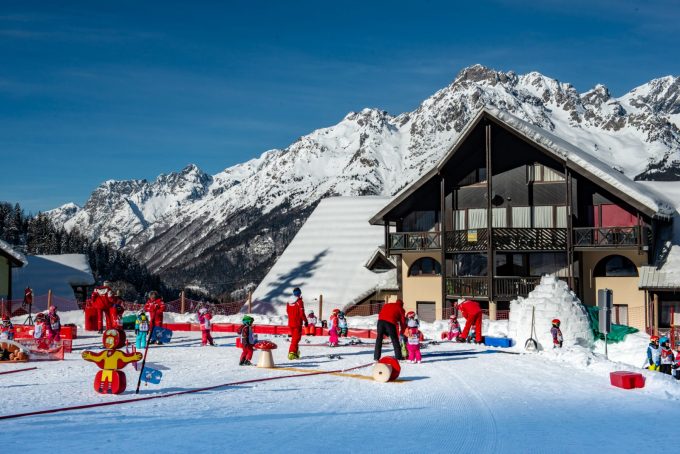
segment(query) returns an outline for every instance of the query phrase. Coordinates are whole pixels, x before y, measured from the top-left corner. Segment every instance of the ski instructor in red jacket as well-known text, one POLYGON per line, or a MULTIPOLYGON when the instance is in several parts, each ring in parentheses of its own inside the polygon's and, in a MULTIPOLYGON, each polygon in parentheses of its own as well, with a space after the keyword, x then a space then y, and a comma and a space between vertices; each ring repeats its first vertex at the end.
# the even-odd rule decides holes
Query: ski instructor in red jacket
POLYGON ((300 288, 295 288, 293 291, 293 298, 287 304, 288 325, 290 330, 291 338, 291 344, 289 349, 288 360, 300 359, 299 344, 302 334, 302 326, 308 327, 308 321, 306 316, 300 288))
POLYGON ((379 313, 377 327, 377 331, 374 354, 374 358, 377 362, 381 357, 383 335, 388 335, 393 343, 395 359, 403 360, 400 343, 398 336, 397 327, 403 333, 406 325, 405 318, 404 304, 402 300, 398 300, 394 303, 385 304, 379 313))
POLYGON ((458 309, 466 320, 466 323, 463 331, 457 339, 458 342, 465 342, 469 334, 470 327, 474 324, 475 328, 475 343, 482 343, 482 311, 479 303, 473 300, 466 300, 459 304, 458 305, 458 309))

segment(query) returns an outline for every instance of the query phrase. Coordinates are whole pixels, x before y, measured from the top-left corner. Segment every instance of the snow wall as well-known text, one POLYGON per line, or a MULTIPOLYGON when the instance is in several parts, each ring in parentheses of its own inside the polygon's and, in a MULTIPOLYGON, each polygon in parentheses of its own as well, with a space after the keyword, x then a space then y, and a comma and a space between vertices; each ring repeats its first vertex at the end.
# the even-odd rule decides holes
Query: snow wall
POLYGON ((535 308, 535 325, 536 339, 541 350, 553 348, 552 337, 550 333, 553 319, 558 318, 561 322, 561 329, 564 341, 562 346, 566 347, 577 345, 591 348, 594 340, 587 313, 581 302, 569 288, 567 283, 552 276, 543 276, 539 285, 525 298, 519 298, 511 302, 510 309, 508 332, 509 337, 515 340, 516 346, 523 347, 525 342, 531 336, 532 308, 535 308))

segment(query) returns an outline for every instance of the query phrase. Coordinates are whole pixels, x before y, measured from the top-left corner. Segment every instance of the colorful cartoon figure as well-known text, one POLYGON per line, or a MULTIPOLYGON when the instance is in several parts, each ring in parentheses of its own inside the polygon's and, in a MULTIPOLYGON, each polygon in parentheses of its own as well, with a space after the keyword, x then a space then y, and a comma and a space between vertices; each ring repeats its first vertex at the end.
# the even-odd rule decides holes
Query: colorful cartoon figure
POLYGON ((87 361, 94 362, 101 370, 96 374, 94 382, 94 388, 96 392, 103 394, 120 394, 124 392, 126 388, 126 374, 119 369, 124 368, 127 364, 141 360, 143 355, 140 353, 128 353, 118 350, 125 345, 126 338, 124 330, 108 329, 103 334, 102 342, 106 350, 98 352, 86 351, 82 352, 82 358, 87 361))

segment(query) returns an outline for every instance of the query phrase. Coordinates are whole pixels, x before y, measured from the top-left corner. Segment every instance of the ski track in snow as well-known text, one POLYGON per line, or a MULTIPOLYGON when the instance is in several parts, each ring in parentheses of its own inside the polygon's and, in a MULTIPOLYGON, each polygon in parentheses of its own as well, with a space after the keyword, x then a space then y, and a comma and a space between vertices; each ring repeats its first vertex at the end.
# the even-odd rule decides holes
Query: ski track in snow
MULTIPOLYGON (((8 451, 43 452, 45 445, 31 441, 33 436, 50 440, 57 452, 74 452, 98 449, 136 449, 150 444, 165 452, 205 451, 286 452, 300 451, 365 452, 423 451, 428 452, 617 452, 649 449, 648 431, 680 416, 675 394, 654 388, 626 392, 610 386, 607 372, 567 363, 551 352, 537 355, 503 355, 479 345, 444 343, 423 348, 423 364, 402 363, 401 383, 384 384, 349 377, 321 375, 254 383, 169 398, 3 421, 0 425, 8 451)), ((80 359, 80 351, 75 351, 62 362, 37 362, 38 370, 0 376, 0 415, 65 406, 133 398, 137 375, 131 366, 127 366, 128 389, 123 396, 101 396, 91 389, 97 367, 80 359)), ((295 372, 236 366, 240 350, 233 347, 235 336, 215 333, 218 348, 200 348, 200 332, 177 333, 171 344, 150 350, 148 362, 165 367, 162 385, 142 386, 142 397, 243 380, 287 375, 295 372)), ((301 342, 302 360, 287 361, 288 344, 283 338, 271 337, 278 346, 273 355, 277 364, 313 371, 348 368, 371 362, 374 349, 360 346, 306 348, 301 342), (343 359, 329 359, 327 354, 340 354, 343 359)), ((75 341, 75 347, 94 344, 99 336, 87 335, 75 341)), ((2 365, 2 371, 24 368, 26 364, 2 365)), ((348 373, 370 375, 371 367, 348 373)), ((661 380, 663 386, 679 386, 675 381, 661 380)), ((391 353, 388 341, 384 349, 386 355, 391 353)))

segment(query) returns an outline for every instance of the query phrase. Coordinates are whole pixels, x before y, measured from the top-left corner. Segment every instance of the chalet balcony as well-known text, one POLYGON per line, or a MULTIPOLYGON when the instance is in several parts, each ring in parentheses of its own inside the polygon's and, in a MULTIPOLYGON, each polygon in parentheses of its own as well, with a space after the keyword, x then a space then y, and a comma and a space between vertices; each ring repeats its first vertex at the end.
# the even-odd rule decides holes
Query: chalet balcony
MULTIPOLYGON (((478 298, 487 299, 489 296, 489 281, 488 277, 451 277, 446 279, 446 293, 448 297, 463 298, 478 298)), ((510 277, 494 277, 493 281, 494 299, 512 300, 520 296, 525 298, 540 282, 540 277, 523 277, 514 276, 510 277)), ((574 277, 574 291, 578 293, 578 279, 574 277)), ((564 280, 568 278, 558 278, 564 280)))
MULTIPOLYGON (((495 251, 565 251, 567 247, 567 229, 561 228, 493 228, 493 246, 495 251)), ((461 252, 486 251, 488 247, 489 235, 489 229, 476 229, 472 230, 446 231, 446 246, 448 252, 461 252)))
POLYGON ((636 226, 630 227, 582 227, 574 228, 574 248, 639 248, 647 245, 648 228, 636 226))
POLYGON ((435 232, 412 232, 390 233, 389 237, 390 243, 389 248, 391 252, 397 253, 405 251, 416 251, 441 250, 441 236, 440 232, 433 231, 435 232))

